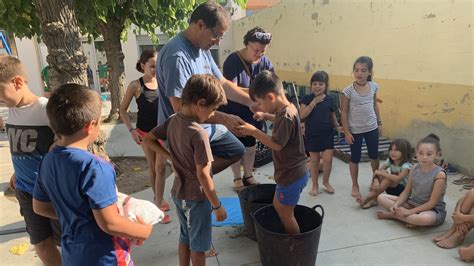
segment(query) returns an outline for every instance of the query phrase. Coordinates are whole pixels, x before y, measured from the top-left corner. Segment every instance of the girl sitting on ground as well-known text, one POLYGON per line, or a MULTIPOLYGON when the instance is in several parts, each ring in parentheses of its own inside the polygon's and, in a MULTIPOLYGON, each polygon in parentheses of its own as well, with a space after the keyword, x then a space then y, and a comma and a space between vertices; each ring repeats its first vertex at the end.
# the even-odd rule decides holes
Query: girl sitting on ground
MULTIPOLYGON (((465 238, 468 233, 474 226, 474 189, 472 189, 467 192, 465 196, 461 197, 458 201, 452 216, 453 219, 453 223, 450 229, 445 233, 440 235, 433 238, 433 241, 440 247, 449 249, 457 246, 463 244, 465 238)), ((470 247, 463 247, 459 248, 459 255, 463 261, 474 261, 474 243, 470 247)))
POLYGON ((390 195, 399 196, 405 188, 410 170, 412 166, 411 162, 411 144, 405 139, 396 139, 389 144, 389 157, 381 167, 380 169, 375 171, 373 175, 373 179, 370 191, 365 199, 362 197, 357 197, 357 201, 364 210, 377 204, 376 197, 384 191, 390 195))
POLYGON ((419 163, 413 167, 408 178, 407 184, 400 196, 395 196, 387 194, 380 194, 378 197, 378 203, 389 211, 378 211, 376 216, 380 219, 392 219, 399 220, 406 223, 407 227, 424 226, 435 226, 440 225, 444 222, 446 215, 446 205, 443 199, 446 189, 446 174, 443 168, 435 164, 435 159, 440 153, 440 140, 438 136, 434 134, 430 134, 419 141, 416 147, 416 156, 419 163))

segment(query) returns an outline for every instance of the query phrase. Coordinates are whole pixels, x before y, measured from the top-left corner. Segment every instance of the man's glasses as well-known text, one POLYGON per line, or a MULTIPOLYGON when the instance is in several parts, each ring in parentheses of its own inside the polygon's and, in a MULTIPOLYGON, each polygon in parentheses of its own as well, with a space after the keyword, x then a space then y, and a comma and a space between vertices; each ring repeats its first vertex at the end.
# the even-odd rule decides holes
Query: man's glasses
POLYGON ((260 40, 265 41, 271 40, 271 36, 272 37, 271 33, 265 32, 260 32, 256 31, 258 32, 253 33, 253 35, 256 39, 260 40))
POLYGON ((214 30, 215 29, 209 28, 209 30, 210 30, 212 34, 212 38, 215 40, 222 40, 224 36, 223 34, 221 35, 214 30))

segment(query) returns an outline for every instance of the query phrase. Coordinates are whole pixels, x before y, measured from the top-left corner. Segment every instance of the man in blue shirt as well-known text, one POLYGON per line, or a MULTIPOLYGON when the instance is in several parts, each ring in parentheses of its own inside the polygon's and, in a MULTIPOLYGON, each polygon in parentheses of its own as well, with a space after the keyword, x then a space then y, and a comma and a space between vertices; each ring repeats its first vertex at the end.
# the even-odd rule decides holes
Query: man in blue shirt
MULTIPOLYGON (((254 104, 248 94, 248 90, 239 87, 234 83, 224 78, 213 59, 209 50, 214 45, 218 45, 224 34, 228 30, 230 17, 223 7, 213 2, 202 4, 196 8, 192 14, 188 28, 169 41, 160 51, 156 68, 159 88, 158 126, 163 123, 174 113, 179 111, 181 107, 181 93, 188 79, 195 74, 212 74, 221 81, 226 93, 226 98, 253 108, 254 104)), ((220 112, 216 112, 215 116, 206 122, 213 123, 201 125, 208 131, 214 159, 212 170, 214 174, 223 170, 241 158, 245 152, 245 148, 237 138, 224 127, 216 124, 222 124, 232 131, 239 125, 245 122, 238 117, 220 112)))

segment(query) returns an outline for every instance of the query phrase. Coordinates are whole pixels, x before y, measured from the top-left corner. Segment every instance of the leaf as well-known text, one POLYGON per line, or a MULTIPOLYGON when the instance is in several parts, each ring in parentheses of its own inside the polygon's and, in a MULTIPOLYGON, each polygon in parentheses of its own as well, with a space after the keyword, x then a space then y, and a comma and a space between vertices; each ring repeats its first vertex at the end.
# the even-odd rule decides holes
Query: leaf
POLYGON ((158 0, 149 0, 149 2, 154 11, 157 11, 158 7, 158 0))

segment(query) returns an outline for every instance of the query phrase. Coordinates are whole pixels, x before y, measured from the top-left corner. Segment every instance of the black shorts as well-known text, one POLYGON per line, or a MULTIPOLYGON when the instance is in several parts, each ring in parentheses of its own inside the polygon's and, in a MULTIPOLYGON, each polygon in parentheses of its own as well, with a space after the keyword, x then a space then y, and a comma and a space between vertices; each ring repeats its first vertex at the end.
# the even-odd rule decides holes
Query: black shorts
POLYGON ((30 193, 26 192, 16 189, 16 197, 19 203, 20 207, 20 212, 24 219, 26 226, 26 230, 30 237, 30 243, 33 245, 37 244, 45 240, 49 237, 53 237, 53 238, 58 246, 60 245, 61 233, 61 228, 59 224, 58 220, 54 220, 41 216, 37 214, 33 211, 32 199, 32 195, 30 193))
POLYGON ((393 187, 388 187, 385 191, 387 194, 395 196, 399 196, 403 191, 405 188, 405 186, 401 184, 397 184, 397 186, 393 187))
POLYGON ((330 134, 320 135, 308 137, 305 137, 304 141, 305 147, 305 151, 308 152, 323 152, 326 150, 334 149, 334 134, 331 132, 330 134))

